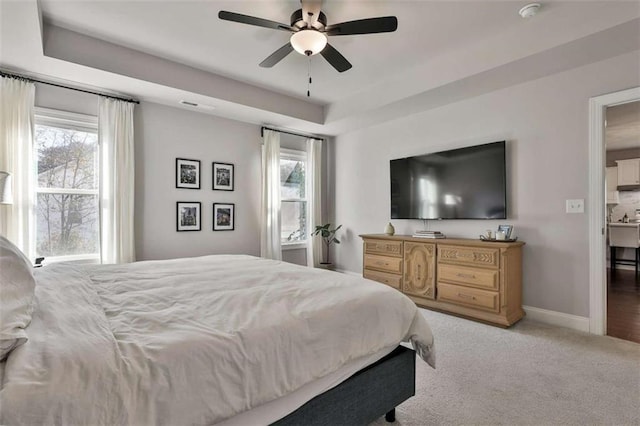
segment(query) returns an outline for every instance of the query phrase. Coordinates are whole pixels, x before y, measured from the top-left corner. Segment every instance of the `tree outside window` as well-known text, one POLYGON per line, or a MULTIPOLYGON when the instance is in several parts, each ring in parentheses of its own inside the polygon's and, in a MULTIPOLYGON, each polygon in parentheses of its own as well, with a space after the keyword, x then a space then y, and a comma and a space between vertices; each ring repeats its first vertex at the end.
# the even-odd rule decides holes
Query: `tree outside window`
POLYGON ((99 255, 99 207, 98 138, 96 130, 88 130, 85 125, 75 127, 66 121, 64 125, 56 125, 55 120, 40 117, 36 119, 35 135, 35 147, 37 163, 36 214, 36 248, 38 255, 49 257, 78 256, 95 257, 99 255))

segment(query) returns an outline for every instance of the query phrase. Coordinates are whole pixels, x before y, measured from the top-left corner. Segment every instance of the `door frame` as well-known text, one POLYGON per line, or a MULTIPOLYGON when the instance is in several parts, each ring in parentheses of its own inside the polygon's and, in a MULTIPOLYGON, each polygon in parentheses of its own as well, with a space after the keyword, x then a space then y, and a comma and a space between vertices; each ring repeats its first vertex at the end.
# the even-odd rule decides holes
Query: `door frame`
POLYGON ((589 330, 591 334, 605 335, 607 330, 606 317, 607 310, 606 259, 606 239, 605 225, 606 193, 605 182, 606 150, 604 136, 606 107, 617 105, 640 100, 640 87, 629 89, 590 98, 589 103, 589 198, 588 202, 589 232, 589 254, 590 307, 589 330))

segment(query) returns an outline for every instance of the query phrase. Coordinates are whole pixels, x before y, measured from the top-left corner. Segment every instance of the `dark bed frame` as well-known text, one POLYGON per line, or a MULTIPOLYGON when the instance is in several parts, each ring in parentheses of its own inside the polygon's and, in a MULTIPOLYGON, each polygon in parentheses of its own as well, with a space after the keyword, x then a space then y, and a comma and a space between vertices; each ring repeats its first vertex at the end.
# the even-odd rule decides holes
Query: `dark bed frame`
POLYGON ((415 394, 415 351, 399 345, 395 350, 383 358, 359 371, 337 386, 317 396, 287 416, 277 421, 272 425, 281 426, 292 426, 307 425, 311 426, 332 425, 367 425, 383 415, 389 423, 395 421, 395 407, 415 394))

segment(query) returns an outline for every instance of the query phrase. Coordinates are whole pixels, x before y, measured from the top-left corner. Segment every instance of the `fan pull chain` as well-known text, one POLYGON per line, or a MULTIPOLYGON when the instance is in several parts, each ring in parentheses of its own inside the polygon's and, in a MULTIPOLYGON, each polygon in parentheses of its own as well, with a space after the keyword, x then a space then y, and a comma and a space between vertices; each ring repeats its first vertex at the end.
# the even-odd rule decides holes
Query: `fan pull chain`
POLYGON ((310 97, 310 86, 312 82, 311 71, 311 65, 310 56, 308 56, 308 85, 307 96, 310 97))

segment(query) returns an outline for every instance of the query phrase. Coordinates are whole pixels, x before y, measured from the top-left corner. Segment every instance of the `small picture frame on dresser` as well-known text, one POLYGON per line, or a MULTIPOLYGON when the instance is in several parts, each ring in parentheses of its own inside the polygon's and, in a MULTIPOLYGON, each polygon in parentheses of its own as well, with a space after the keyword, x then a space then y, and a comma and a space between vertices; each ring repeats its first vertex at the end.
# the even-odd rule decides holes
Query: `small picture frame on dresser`
POLYGON ((513 225, 499 225, 497 231, 500 231, 504 232, 505 238, 507 240, 508 240, 512 239, 513 229, 514 229, 513 225))

